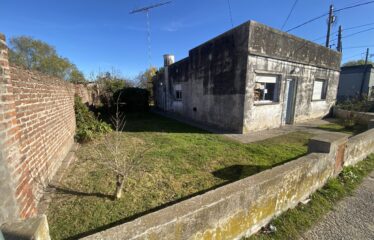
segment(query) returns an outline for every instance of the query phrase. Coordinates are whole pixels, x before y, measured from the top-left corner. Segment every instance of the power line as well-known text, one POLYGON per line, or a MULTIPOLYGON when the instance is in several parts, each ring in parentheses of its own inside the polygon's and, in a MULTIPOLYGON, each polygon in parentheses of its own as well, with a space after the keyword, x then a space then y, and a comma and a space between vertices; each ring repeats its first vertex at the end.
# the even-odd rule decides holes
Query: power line
MULTIPOLYGON (((324 17, 329 15, 329 13, 326 13, 311 19, 290 29, 285 32, 289 32, 296 29, 308 24, 317 20, 324 17)), ((374 1, 367 1, 369 2, 361 3, 353 5, 338 9, 334 10, 334 13, 343 11, 345 10, 354 8, 370 4, 374 3, 374 1)))
MULTIPOLYGON (((359 34, 373 30, 374 30, 374 27, 367 29, 356 32, 342 37, 342 38, 346 38, 354 36, 359 34)), ((335 38, 330 41, 334 41, 338 39, 336 38, 335 38)))
POLYGON ((325 13, 325 14, 319 16, 311 19, 307 21, 292 28, 286 31, 287 32, 289 32, 296 29, 308 24, 317 20, 324 17, 329 15, 329 13, 325 13))
POLYGON ((366 52, 360 52, 362 53, 355 54, 345 58, 344 57, 345 61, 351 59, 352 59, 358 56, 362 57, 362 55, 366 52))
MULTIPOLYGON (((343 28, 343 32, 352 30, 353 29, 354 29, 366 26, 374 25, 374 21, 373 23, 364 24, 351 27, 344 29, 343 28)), ((326 38, 326 35, 322 36, 321 36, 317 38, 310 40, 314 42, 319 40, 322 39, 326 38)), ((339 31, 336 31, 332 32, 332 34, 337 34, 338 32, 339 31)), ((331 40, 330 41, 330 42, 336 40, 336 38, 331 40)), ((319 44, 324 44, 322 43, 321 43, 319 44)))
POLYGON ((352 49, 361 48, 374 47, 374 45, 365 45, 361 46, 350 46, 344 48, 346 49, 352 49))
POLYGON ((288 15, 281 28, 281 30, 283 30, 289 19, 292 14, 295 7, 298 1, 299 0, 295 0, 288 15))
POLYGON ((351 9, 353 8, 362 6, 367 5, 373 3, 374 3, 374 1, 367 1, 369 2, 361 3, 349 6, 335 10, 335 12, 339 12, 344 10, 351 9))

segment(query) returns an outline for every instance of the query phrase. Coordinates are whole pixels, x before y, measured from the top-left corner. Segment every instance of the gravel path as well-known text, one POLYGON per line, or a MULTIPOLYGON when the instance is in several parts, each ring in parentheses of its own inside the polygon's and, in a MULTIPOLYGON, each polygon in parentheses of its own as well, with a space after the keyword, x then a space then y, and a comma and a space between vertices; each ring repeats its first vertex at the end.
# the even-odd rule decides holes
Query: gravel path
POLYGON ((370 240, 374 240, 374 170, 363 182, 356 191, 354 195, 346 198, 336 205, 335 210, 326 215, 321 221, 310 230, 304 234, 303 240, 319 240, 328 239, 341 240, 345 239, 370 240))

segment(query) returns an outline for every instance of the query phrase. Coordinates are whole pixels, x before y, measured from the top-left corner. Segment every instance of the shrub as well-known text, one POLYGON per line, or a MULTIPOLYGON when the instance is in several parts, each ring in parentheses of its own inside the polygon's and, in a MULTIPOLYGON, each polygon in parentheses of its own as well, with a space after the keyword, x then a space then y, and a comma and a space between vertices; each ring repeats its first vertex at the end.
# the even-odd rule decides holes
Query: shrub
POLYGON ((76 122, 77 128, 75 138, 78 142, 86 142, 91 140, 95 137, 102 134, 107 133, 111 131, 110 125, 104 122, 97 120, 94 115, 82 101, 80 97, 76 96, 75 99, 75 108, 76 122))
MULTIPOLYGON (((118 98, 119 95, 120 97, 119 102, 121 110, 124 110, 130 112, 138 112, 147 111, 149 108, 149 101, 150 95, 148 90, 140 88, 135 88, 129 87, 131 88, 125 88, 121 90, 116 92, 113 96, 113 101, 116 102, 118 98)), ((113 106, 115 105, 114 103, 113 106)))
POLYGON ((368 98, 364 96, 365 97, 360 98, 356 98, 345 100, 347 101, 340 102, 337 106, 341 108, 342 109, 351 111, 368 112, 374 112, 374 102, 368 100, 368 98))

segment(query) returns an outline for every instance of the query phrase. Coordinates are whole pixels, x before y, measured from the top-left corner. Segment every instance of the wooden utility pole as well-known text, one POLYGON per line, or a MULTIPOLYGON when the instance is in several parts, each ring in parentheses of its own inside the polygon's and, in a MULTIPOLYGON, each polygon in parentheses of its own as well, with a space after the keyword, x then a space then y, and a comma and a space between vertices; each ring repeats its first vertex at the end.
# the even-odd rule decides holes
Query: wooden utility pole
POLYGON ((342 27, 340 24, 338 32, 338 40, 337 47, 337 51, 342 52, 342 27))
POLYGON ((331 28, 332 25, 334 21, 333 9, 334 11, 333 5, 330 5, 329 15, 328 22, 327 34, 326 38, 326 42, 325 46, 328 47, 329 47, 330 38, 331 28))

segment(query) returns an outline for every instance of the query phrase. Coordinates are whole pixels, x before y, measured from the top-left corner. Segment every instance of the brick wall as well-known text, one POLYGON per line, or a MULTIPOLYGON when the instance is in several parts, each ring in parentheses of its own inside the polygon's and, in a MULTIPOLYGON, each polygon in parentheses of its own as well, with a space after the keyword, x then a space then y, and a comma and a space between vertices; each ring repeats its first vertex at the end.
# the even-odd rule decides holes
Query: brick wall
POLYGON ((36 206, 41 195, 42 186, 50 180, 69 151, 74 141, 75 128, 74 99, 75 94, 80 95, 85 102, 90 102, 90 93, 84 85, 76 86, 63 80, 34 71, 29 71, 17 66, 9 66, 6 45, 4 36, 0 35, 1 52, 0 59, 1 68, 0 89, 0 171, 8 173, 7 184, 0 183, 0 207, 5 210, 0 211, 0 223, 12 217, 26 218, 36 214, 36 206))

